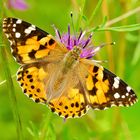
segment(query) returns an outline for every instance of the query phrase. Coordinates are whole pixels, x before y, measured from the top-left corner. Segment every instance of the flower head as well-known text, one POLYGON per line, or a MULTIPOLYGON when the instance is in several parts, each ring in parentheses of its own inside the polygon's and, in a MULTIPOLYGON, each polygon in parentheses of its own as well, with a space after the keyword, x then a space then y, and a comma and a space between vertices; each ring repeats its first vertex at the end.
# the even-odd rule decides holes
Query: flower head
POLYGON ((28 7, 27 3, 23 0, 8 0, 7 3, 8 8, 13 8, 19 10, 26 10, 28 7))
POLYGON ((80 56, 82 58, 88 58, 88 59, 92 57, 100 48, 102 45, 98 47, 95 48, 92 43, 91 40, 92 36, 92 32, 89 36, 89 37, 84 36, 86 35, 86 32, 81 30, 79 34, 80 35, 71 35, 70 32, 70 26, 68 26, 68 32, 61 35, 60 36, 60 31, 59 33, 58 29, 55 28, 56 36, 59 41, 63 44, 64 44, 64 45, 68 50, 72 50, 74 47, 75 46, 81 47, 81 51, 82 49, 80 56))

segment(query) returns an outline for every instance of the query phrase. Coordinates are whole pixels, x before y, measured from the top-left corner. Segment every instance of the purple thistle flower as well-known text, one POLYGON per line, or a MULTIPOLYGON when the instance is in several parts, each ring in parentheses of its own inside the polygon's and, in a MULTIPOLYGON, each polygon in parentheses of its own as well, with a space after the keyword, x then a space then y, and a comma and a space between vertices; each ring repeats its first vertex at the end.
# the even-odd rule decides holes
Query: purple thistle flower
POLYGON ((11 8, 19 10, 26 10, 28 7, 27 3, 23 0, 8 0, 7 3, 8 8, 11 8))
POLYGON ((88 38, 85 36, 86 32, 81 30, 79 34, 80 35, 71 35, 70 30, 70 26, 68 26, 68 32, 61 35, 60 34, 60 33, 57 28, 54 27, 56 35, 56 37, 58 40, 59 41, 63 44, 64 44, 64 45, 68 50, 72 50, 74 46, 78 46, 81 47, 82 50, 80 56, 82 58, 86 58, 90 59, 91 57, 95 55, 96 52, 100 50, 100 48, 104 45, 99 46, 95 48, 91 42, 92 34, 90 34, 88 38))

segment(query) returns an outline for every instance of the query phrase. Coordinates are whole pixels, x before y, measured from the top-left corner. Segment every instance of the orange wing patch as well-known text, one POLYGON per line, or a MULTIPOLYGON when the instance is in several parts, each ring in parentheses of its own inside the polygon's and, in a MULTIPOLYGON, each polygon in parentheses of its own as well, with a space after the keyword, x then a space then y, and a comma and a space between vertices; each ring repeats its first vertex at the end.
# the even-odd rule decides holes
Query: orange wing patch
POLYGON ((30 98, 34 100, 35 102, 46 103, 47 100, 46 97, 45 85, 44 84, 43 79, 47 77, 48 73, 45 71, 44 71, 43 67, 42 67, 38 64, 32 66, 32 64, 26 67, 22 67, 18 70, 17 75, 17 80, 22 88, 22 89, 25 94, 26 95, 30 98))
POLYGON ((38 61, 38 60, 48 56, 51 50, 55 48, 57 45, 58 47, 58 45, 55 40, 52 39, 51 35, 49 35, 46 37, 41 38, 43 39, 37 40, 37 36, 35 36, 31 38, 27 39, 27 42, 26 40, 25 45, 18 44, 17 49, 17 54, 15 55, 19 55, 24 63, 30 63, 38 61))
POLYGON ((73 118, 77 117, 81 117, 83 115, 88 111, 89 107, 85 101, 85 99, 82 93, 81 92, 80 94, 78 89, 71 89, 67 95, 65 97, 64 95, 58 98, 54 99, 49 102, 49 107, 51 108, 52 112, 54 112, 58 114, 60 116, 65 118, 69 118, 73 117, 73 118))
POLYGON ((90 66, 89 69, 89 73, 87 78, 86 79, 86 85, 89 95, 89 105, 94 109, 105 109, 112 106, 129 106, 135 103, 136 101, 136 96, 131 88, 127 86, 124 82, 109 71, 105 69, 101 66, 90 66), (126 89, 128 88, 129 90, 126 89))
POLYGON ((61 49, 60 45, 59 45, 51 35, 35 26, 31 24, 26 22, 19 19, 11 18, 5 18, 3 21, 3 30, 9 41, 12 49, 12 53, 13 55, 19 63, 24 64, 36 62, 43 58, 48 56, 50 53, 50 51, 56 47, 61 49))

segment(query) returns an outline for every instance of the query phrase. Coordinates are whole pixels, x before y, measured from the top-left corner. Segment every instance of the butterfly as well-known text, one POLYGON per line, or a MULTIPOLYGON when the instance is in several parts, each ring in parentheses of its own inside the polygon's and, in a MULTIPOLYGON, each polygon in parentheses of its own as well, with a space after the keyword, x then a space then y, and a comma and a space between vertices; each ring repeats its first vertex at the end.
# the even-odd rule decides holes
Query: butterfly
POLYGON ((94 61, 92 57, 99 48, 93 49, 90 45, 91 35, 86 41, 84 37, 84 32, 81 31, 78 37, 70 36, 70 27, 68 27, 68 33, 62 36, 60 35, 59 31, 55 29, 57 37, 56 38, 32 24, 26 22, 20 19, 12 18, 3 18, 3 31, 8 39, 10 43, 12 53, 17 62, 19 63, 20 67, 17 73, 17 79, 25 95, 32 99, 37 103, 41 103, 49 106, 51 111, 65 118, 71 118, 79 117, 83 115, 91 108, 97 110, 103 110, 109 108, 113 106, 131 106, 137 101, 137 97, 131 87, 129 86, 117 76, 94 61))

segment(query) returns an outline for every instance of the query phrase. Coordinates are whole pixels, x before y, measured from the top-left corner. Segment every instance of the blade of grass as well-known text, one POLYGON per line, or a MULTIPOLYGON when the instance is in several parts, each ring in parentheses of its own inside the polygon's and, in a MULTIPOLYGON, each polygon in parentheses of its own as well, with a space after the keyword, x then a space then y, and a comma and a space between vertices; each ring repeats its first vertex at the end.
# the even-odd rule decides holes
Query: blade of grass
POLYGON ((44 120, 42 121, 42 125, 39 131, 40 136, 39 134, 39 140, 48 140, 46 139, 49 133, 50 132, 47 132, 51 130, 48 130, 52 128, 49 128, 51 116, 52 116, 52 112, 48 112, 47 115, 44 116, 44 120))
POLYGON ((56 140, 56 137, 53 125, 51 124, 53 123, 49 123, 47 132, 46 137, 44 140, 50 140, 48 139, 52 140, 56 140))
MULTIPOLYGON (((7 81, 8 80, 4 80, 0 82, 0 86, 6 83, 7 81)), ((16 74, 15 74, 11 76, 12 79, 16 77, 16 74)))
POLYGON ((130 16, 132 16, 132 15, 137 13, 140 12, 140 6, 132 10, 128 10, 130 11, 122 15, 107 22, 105 26, 107 27, 120 21, 130 16))
POLYGON ((39 131, 38 127, 36 127, 34 123, 31 121, 29 123, 29 127, 28 125, 27 130, 33 138, 35 140, 39 140, 39 131))
POLYGON ((107 16, 104 16, 102 23, 100 26, 100 27, 104 27, 107 21, 107 16))
POLYGON ((2 63, 5 73, 6 80, 8 92, 9 92, 9 96, 11 100, 11 104, 14 117, 15 121, 17 126, 16 125, 17 132, 17 136, 18 140, 23 140, 22 127, 21 120, 18 108, 17 101, 15 93, 15 91, 13 83, 11 76, 10 69, 9 70, 6 54, 5 45, 1 43, 0 44, 0 48, 1 60, 4 60, 0 63, 2 63))
POLYGON ((76 27, 76 31, 80 30, 79 29, 79 25, 81 25, 81 23, 83 16, 84 11, 86 3, 86 0, 83 0, 83 4, 81 8, 77 9, 79 10, 80 9, 79 15, 77 20, 76 27))
POLYGON ((94 17, 97 13, 102 4, 103 0, 99 0, 97 4, 97 5, 92 13, 91 17, 89 19, 89 23, 87 24, 90 24, 94 18, 94 17))
MULTIPOLYGON (((14 119, 16 123, 17 138, 18 140, 22 140, 24 139, 23 137, 21 120, 18 108, 17 101, 15 93, 15 88, 14 90, 13 82, 12 80, 10 71, 7 60, 6 49, 5 45, 3 43, 2 28, 2 20, 0 23, 0 58, 1 56, 0 60, 4 70, 7 83, 7 87, 9 95, 11 101, 11 105, 14 118, 14 119)), ((0 3, 1 7, 0 16, 2 19, 3 15, 3 1, 1 0, 0 3)))
POLYGON ((128 32, 133 31, 140 30, 140 24, 131 24, 133 25, 129 25, 114 27, 102 27, 102 29, 99 25, 99 28, 97 28, 95 27, 90 29, 89 32, 96 31, 110 31, 123 32, 128 32))
MULTIPOLYGON (((113 48, 109 46, 107 46, 108 62, 109 60, 108 66, 109 64, 109 69, 113 72, 115 68, 114 61, 114 57, 113 48)), ((108 6, 108 2, 104 0, 102 4, 102 14, 104 18, 105 16, 108 17, 109 20, 110 15, 108 6)), ((106 43, 107 42, 113 42, 112 39, 112 33, 110 32, 105 32, 106 43)), ((100 28, 97 29, 97 30, 98 31, 100 28)))

